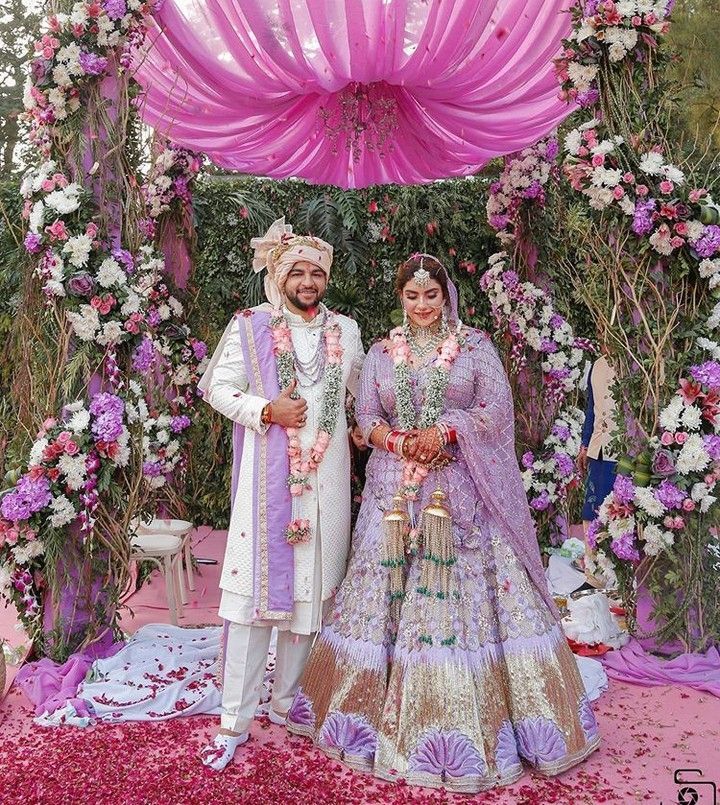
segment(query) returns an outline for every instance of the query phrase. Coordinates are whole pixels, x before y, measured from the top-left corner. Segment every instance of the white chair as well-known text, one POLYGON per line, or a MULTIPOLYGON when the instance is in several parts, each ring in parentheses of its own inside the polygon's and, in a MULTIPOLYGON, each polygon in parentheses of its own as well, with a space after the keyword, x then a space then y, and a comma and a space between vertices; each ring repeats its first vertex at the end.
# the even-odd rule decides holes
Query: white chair
POLYGON ((131 560, 138 561, 150 561, 157 565, 165 579, 167 600, 171 623, 178 626, 178 617, 182 617, 183 582, 182 577, 182 538, 173 534, 139 533, 132 536, 132 549, 131 560))
MULTIPOLYGON (((187 579, 187 585, 190 591, 195 591, 194 577, 192 563, 192 551, 191 538, 194 524, 186 520, 156 518, 146 524, 139 521, 137 530, 139 534, 148 533, 174 535, 181 539, 181 549, 184 557, 187 579)), ((181 596, 184 604, 188 603, 181 566, 178 577, 181 596)))

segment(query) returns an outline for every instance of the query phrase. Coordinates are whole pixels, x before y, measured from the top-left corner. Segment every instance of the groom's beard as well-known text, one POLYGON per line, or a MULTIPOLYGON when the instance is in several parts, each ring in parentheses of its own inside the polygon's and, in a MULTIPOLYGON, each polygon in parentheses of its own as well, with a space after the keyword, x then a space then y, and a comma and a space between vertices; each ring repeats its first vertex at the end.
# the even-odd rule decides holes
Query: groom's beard
POLYGON ((298 309, 304 311, 309 311, 318 307, 324 296, 324 291, 316 291, 313 301, 308 301, 308 297, 301 299, 298 295, 292 294, 287 294, 287 299, 298 309))

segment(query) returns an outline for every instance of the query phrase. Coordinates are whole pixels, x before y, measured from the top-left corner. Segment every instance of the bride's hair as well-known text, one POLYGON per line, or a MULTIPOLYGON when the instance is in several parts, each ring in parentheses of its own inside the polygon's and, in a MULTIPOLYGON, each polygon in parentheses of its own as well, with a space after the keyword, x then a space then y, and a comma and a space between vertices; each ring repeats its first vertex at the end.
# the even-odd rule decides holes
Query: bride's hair
POLYGON ((422 268, 429 272, 430 278, 440 283, 446 302, 449 298, 448 287, 448 276, 445 268, 441 262, 436 258, 429 255, 412 255, 398 267, 395 283, 395 289, 399 296, 406 284, 412 279, 415 272, 422 268))

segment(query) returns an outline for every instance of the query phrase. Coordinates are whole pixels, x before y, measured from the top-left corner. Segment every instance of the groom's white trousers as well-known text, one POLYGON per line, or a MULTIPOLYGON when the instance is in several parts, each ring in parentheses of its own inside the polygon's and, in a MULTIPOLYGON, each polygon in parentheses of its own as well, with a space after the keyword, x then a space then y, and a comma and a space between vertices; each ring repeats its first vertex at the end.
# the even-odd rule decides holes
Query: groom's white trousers
MULTIPOLYGON (((225 650, 225 665, 223 681, 221 727, 239 733, 246 732, 252 722, 261 697, 270 641, 273 627, 264 625, 249 625, 230 622, 225 650)), ((271 706, 276 713, 284 715, 290 707, 311 648, 314 634, 304 635, 283 630, 278 632, 275 670, 271 706)))

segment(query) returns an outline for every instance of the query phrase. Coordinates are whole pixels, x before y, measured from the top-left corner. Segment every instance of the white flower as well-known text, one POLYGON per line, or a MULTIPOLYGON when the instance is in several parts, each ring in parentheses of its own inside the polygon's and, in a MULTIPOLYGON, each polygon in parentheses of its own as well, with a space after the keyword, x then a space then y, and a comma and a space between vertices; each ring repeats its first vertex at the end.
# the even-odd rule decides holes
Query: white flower
POLYGON ((675 395, 667 406, 660 412, 659 423, 664 430, 675 433, 680 426, 680 419, 682 415, 684 406, 684 401, 679 395, 675 395))
POLYGON ((651 487, 636 487, 634 498, 637 505, 651 517, 658 517, 665 513, 666 508, 661 502, 657 500, 651 487))
POLYGON ((158 313, 162 321, 169 319, 171 315, 171 311, 168 305, 163 303, 158 306, 158 313))
POLYGON ((71 501, 63 495, 61 495, 53 500, 50 507, 54 513, 49 520, 53 527, 58 528, 68 524, 74 520, 77 513, 71 501))
POLYGON ((85 466, 86 458, 86 454, 80 453, 74 456, 63 454, 58 461, 58 467, 62 473, 66 476, 66 482, 69 488, 74 491, 78 491, 83 487, 87 475, 85 466))
POLYGON ((686 407, 682 414, 682 423, 685 428, 690 431, 697 430, 700 428, 702 421, 702 412, 697 406, 692 405, 687 407, 686 407))
POLYGON ((174 296, 169 296, 168 303, 175 316, 180 317, 183 313, 183 306, 174 296))
POLYGON ((625 58, 627 51, 623 45, 619 43, 614 43, 609 46, 608 50, 609 62, 618 62, 625 58))
POLYGON ((33 83, 31 77, 27 76, 23 86, 23 106, 25 110, 29 111, 35 108, 37 105, 36 101, 32 93, 33 83))
POLYGON ((166 456, 171 458, 176 455, 178 451, 180 446, 178 440, 173 440, 168 443, 166 447, 166 456))
POLYGON ((684 173, 678 168, 671 164, 663 165, 663 172, 666 178, 677 185, 681 185, 684 183, 685 177, 684 173))
POLYGON ((687 475, 693 472, 699 472, 705 469, 710 462, 710 458, 704 447, 702 436, 698 434, 691 434, 680 450, 675 463, 677 471, 683 475, 687 475))
POLYGON ((73 84, 73 80, 67 67, 61 64, 57 64, 53 69, 52 74, 53 80, 58 86, 70 88, 73 84))
POLYGON ((74 412, 67 424, 68 429, 77 434, 85 432, 89 426, 90 422, 90 416, 89 412, 84 407, 74 412))
POLYGON ((133 289, 129 289, 127 298, 119 310, 123 316, 128 316, 140 310, 141 299, 133 289))
POLYGON ((79 268, 83 267, 87 264, 92 246, 92 242, 89 236, 85 234, 81 234, 69 238, 63 248, 63 253, 69 255, 68 261, 74 266, 79 268))
POLYGON ((643 529, 644 549, 645 554, 653 556, 658 555, 661 551, 671 547, 674 542, 673 532, 661 530, 656 524, 649 524, 643 529))
POLYGON ((126 284, 127 280, 127 276, 125 272, 118 262, 113 257, 108 257, 102 263, 99 268, 97 276, 97 280, 101 287, 105 288, 109 288, 115 285, 121 286, 126 284))
POLYGON ((9 567, 5 564, 3 562, 0 566, 0 592, 10 589, 11 583, 11 576, 9 567))
POLYGON ((96 339, 97 343, 104 346, 119 341, 125 331, 119 322, 115 320, 112 320, 107 322, 103 325, 102 332, 96 339))
POLYGON ((98 312, 89 305, 85 304, 80 306, 80 312, 67 311, 66 315, 71 324, 73 330, 80 340, 85 341, 93 341, 97 332, 100 327, 98 312))
POLYGON ((664 233, 658 230, 649 237, 649 242, 658 253, 664 255, 670 255, 673 251, 673 247, 668 233, 664 233))
POLYGON ((579 91, 583 91, 589 89, 592 82, 598 74, 598 67, 595 65, 582 65, 575 62, 570 62, 567 69, 569 79, 577 89, 579 91))
POLYGON ((701 261, 698 266, 699 277, 706 278, 720 271, 720 259, 717 258, 713 259, 708 259, 706 258, 701 261))
POLYGON ((30 563, 32 559, 44 554, 44 544, 39 540, 32 540, 16 546, 11 550, 16 563, 22 565, 26 565, 30 563))
POLYGON ((73 183, 63 189, 53 191, 45 197, 45 202, 47 206, 55 210, 59 215, 67 215, 77 210, 80 205, 80 201, 79 197, 80 189, 79 185, 73 183))
POLYGON ((39 233, 43 225, 45 213, 43 201, 37 200, 33 206, 29 218, 29 230, 34 233, 39 233))
POLYGON ((693 219, 687 222, 687 238, 691 241, 695 241, 703 235, 704 231, 704 225, 697 219, 693 219))
POLYGON ((647 152, 640 160, 639 167, 641 171, 647 175, 658 175, 662 172, 663 162, 662 155, 656 152, 647 152))
POLYGON ((159 430, 156 435, 156 440, 161 444, 166 444, 169 440, 169 433, 165 430, 159 430))
POLYGON ((41 463, 43 453, 48 444, 48 440, 44 438, 40 438, 34 443, 29 455, 29 466, 37 465, 41 463))

